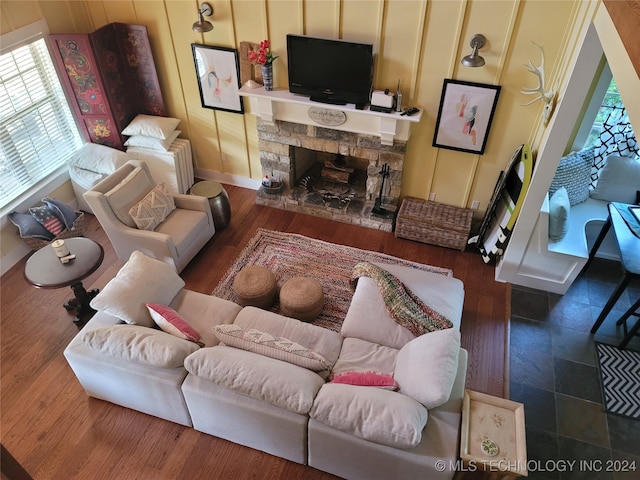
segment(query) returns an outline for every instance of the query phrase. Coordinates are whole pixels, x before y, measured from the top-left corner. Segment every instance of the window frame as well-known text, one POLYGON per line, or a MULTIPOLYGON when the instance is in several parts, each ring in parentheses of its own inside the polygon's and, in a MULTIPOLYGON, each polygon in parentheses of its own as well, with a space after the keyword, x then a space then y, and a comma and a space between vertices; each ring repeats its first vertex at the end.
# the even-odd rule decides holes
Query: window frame
MULTIPOLYGON (((24 211, 40 202, 42 198, 65 184, 70 178, 68 170, 68 166, 65 162, 45 177, 34 184, 24 192, 4 206, 0 208, 0 228, 3 228, 9 224, 8 214, 13 211, 24 211)), ((48 50, 49 45, 46 38, 49 32, 46 20, 40 20, 3 35, 0 38, 0 54, 6 53, 34 42, 40 39, 44 39, 48 50)), ((81 133, 78 129, 74 118, 72 126, 76 129, 80 141, 84 142, 81 133)), ((66 96, 62 101, 67 102, 66 96)))

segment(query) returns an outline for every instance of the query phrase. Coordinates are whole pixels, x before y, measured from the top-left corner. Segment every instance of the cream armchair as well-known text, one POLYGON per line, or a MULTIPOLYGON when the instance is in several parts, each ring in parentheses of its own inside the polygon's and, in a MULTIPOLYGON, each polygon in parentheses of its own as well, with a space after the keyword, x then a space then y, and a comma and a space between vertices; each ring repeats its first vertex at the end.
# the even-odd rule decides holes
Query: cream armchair
POLYGON ((84 193, 84 197, 107 235, 120 259, 126 262, 133 251, 137 250, 173 266, 177 272, 181 272, 206 243, 214 236, 215 229, 208 199, 204 197, 179 194, 172 195, 176 208, 152 230, 139 229, 130 214, 130 209, 141 201, 157 185, 152 178, 147 165, 143 161, 130 160, 121 167, 84 193))

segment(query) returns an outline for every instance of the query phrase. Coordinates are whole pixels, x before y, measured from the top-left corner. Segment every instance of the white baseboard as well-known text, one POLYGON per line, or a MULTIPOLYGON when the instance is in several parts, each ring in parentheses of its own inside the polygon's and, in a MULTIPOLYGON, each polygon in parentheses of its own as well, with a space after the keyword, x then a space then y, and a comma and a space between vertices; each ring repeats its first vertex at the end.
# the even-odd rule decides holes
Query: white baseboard
POLYGON ((0 275, 4 275, 8 271, 15 265, 22 260, 22 258, 30 252, 30 248, 23 242, 20 242, 17 247, 13 248, 8 254, 2 257, 0 264, 0 275))
POLYGON ((194 171, 195 177, 200 179, 217 181, 221 183, 247 188, 254 190, 258 190, 261 184, 260 180, 229 174, 219 172, 206 169, 195 168, 194 171))

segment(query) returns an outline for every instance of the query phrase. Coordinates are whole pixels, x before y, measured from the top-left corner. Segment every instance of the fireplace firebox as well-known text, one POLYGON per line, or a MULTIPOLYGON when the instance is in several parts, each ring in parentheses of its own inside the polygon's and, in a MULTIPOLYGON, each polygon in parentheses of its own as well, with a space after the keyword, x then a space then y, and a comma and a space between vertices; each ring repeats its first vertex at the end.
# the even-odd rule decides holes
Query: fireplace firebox
POLYGON ((392 145, 383 145, 379 137, 309 125, 276 120, 271 124, 258 119, 258 134, 262 175, 280 188, 261 187, 257 194, 258 204, 309 214, 392 232, 395 215, 398 208, 404 160, 406 149, 406 142, 395 140, 392 145), (380 200, 376 209, 376 199, 380 200))

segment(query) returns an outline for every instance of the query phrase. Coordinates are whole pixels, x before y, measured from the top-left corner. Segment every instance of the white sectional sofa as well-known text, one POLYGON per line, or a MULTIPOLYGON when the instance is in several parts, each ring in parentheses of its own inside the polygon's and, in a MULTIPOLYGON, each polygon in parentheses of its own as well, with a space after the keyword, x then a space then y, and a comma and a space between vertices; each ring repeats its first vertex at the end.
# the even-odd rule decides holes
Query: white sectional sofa
POLYGON ((467 352, 461 348, 459 331, 464 295, 463 284, 457 279, 410 268, 382 264, 426 303, 453 322, 454 328, 432 332, 416 337, 389 317, 377 284, 369 277, 360 278, 340 333, 252 307, 241 307, 233 302, 183 289, 185 283, 166 265, 137 252, 91 303, 99 311, 66 348, 65 356, 88 395, 166 419, 247 446, 349 479, 394 478, 452 478, 455 471, 438 471, 436 460, 454 465, 458 451, 461 410, 467 364, 467 352), (155 328, 144 303, 168 304, 201 334, 201 346, 155 328), (380 372, 395 382, 397 390, 335 382, 332 378, 352 372, 380 372), (287 346, 273 353, 273 343, 252 342, 257 329, 261 338, 273 338, 287 346))

